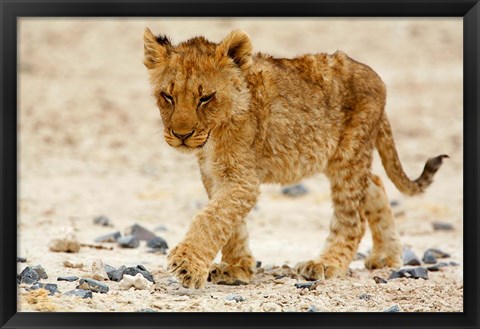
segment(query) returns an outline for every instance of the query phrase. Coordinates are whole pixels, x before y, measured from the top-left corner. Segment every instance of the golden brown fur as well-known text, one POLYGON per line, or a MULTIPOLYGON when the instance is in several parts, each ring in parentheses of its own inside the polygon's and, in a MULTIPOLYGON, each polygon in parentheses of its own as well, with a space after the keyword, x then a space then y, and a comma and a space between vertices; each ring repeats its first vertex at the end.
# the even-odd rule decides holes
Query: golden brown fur
POLYGON ((245 217, 256 203, 261 183, 290 184, 317 173, 324 173, 330 180, 334 212, 325 248, 318 258, 296 265, 298 273, 308 279, 330 278, 344 275, 369 222, 373 237, 373 250, 365 263, 368 268, 400 265, 401 244, 396 231, 393 216, 380 178, 371 173, 372 152, 376 147, 389 177, 401 192, 411 195, 423 192, 440 166, 444 155, 428 161, 422 174, 417 180, 411 181, 403 171, 395 147, 390 127, 384 110, 386 93, 384 84, 372 69, 353 60, 343 53, 306 55, 292 59, 276 58, 262 54, 253 55, 249 37, 244 32, 234 31, 218 44, 199 36, 175 46, 164 36, 155 37, 147 28, 144 33, 145 53, 144 63, 149 70, 151 83, 164 126, 164 135, 167 143, 178 150, 195 154, 198 160, 203 181, 209 197, 208 206, 196 215, 186 236, 169 254, 169 267, 185 287, 202 287, 207 279, 215 283, 237 284, 249 282, 253 273, 254 260, 249 249, 245 217), (212 261, 221 250, 223 263, 212 265, 212 261))

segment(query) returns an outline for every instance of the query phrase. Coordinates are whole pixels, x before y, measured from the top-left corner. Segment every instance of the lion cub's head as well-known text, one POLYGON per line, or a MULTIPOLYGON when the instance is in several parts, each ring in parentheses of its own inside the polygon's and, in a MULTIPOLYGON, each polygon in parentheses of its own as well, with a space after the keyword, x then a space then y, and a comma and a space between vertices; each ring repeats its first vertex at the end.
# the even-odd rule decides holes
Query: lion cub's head
POLYGON ((244 75, 252 65, 252 49, 249 37, 243 32, 233 31, 224 40, 218 44, 209 41, 202 37, 196 37, 174 46, 166 36, 154 36, 147 27, 144 32, 144 64, 149 69, 151 83, 164 126, 164 137, 169 145, 183 151, 199 149, 205 145, 216 128, 220 128, 235 116, 247 109, 250 96, 245 82, 244 75))

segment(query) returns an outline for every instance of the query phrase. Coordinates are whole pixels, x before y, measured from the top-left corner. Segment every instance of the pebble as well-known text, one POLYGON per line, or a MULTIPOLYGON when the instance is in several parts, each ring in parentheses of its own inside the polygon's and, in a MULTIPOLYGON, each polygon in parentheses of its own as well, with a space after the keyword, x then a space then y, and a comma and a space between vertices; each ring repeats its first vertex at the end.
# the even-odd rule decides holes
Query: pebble
POLYGON ((424 279, 428 279, 428 273, 427 268, 423 267, 417 267, 413 268, 407 268, 401 269, 398 271, 393 271, 390 275, 389 279, 401 278, 405 277, 406 278, 411 278, 416 279, 420 278, 424 279))
POLYGON ((309 191, 301 184, 295 184, 297 185, 288 186, 282 189, 282 193, 290 197, 299 197, 304 195, 308 193, 309 191))
POLYGON ((443 222, 433 222, 433 229, 436 231, 449 231, 454 230, 454 228, 452 224, 443 222))
POLYGON ((374 276, 373 279, 377 284, 386 284, 388 281, 378 276, 374 276))
POLYGON ((19 262, 23 263, 27 261, 26 258, 22 257, 17 257, 17 262, 19 262))
POLYGON ((78 280, 80 278, 76 276, 61 276, 63 277, 59 277, 58 276, 57 281, 64 281, 73 282, 78 280))
POLYGON ((83 267, 83 263, 75 263, 68 261, 64 261, 63 263, 64 267, 71 268, 81 268, 83 267))
POLYGON ((230 294, 225 297, 226 300, 232 301, 232 300, 238 303, 239 302, 241 302, 245 301, 244 297, 240 295, 236 294, 230 294))
POLYGON ((62 229, 61 238, 57 238, 50 240, 48 246, 51 251, 58 252, 78 252, 80 249, 80 244, 76 237, 75 233, 71 227, 67 227, 62 229))
POLYGON ((437 259, 433 253, 429 250, 427 250, 424 254, 422 258, 422 261, 427 264, 435 264, 437 261, 437 259))
POLYGON ((318 310, 316 306, 314 305, 310 305, 310 306, 307 311, 308 312, 318 312, 318 310))
POLYGON ((102 293, 106 293, 109 291, 109 287, 106 285, 96 280, 86 278, 82 278, 81 280, 80 278, 79 285, 75 288, 79 289, 92 290, 90 291, 102 293))
POLYGON ((364 293, 363 293, 359 295, 358 298, 364 300, 370 300, 372 296, 368 294, 364 293))
POLYGON ((309 289, 318 281, 309 281, 307 282, 299 282, 295 283, 295 287, 299 289, 303 289, 307 288, 309 289))
POLYGON ((281 311, 281 307, 277 304, 272 302, 266 302, 261 305, 262 310, 266 312, 277 312, 281 311))
POLYGON ((121 247, 126 248, 137 248, 139 245, 139 239, 132 235, 126 235, 128 236, 120 237, 117 241, 117 242, 121 247))
POLYGON ((91 270, 92 272, 92 278, 96 280, 108 280, 109 278, 105 270, 105 268, 102 260, 101 259, 97 259, 92 262, 91 270))
POLYGON ((393 207, 395 207, 400 205, 400 202, 397 200, 391 200, 390 202, 390 206, 393 207))
POLYGON ((138 312, 159 312, 157 311, 156 311, 150 308, 144 308, 137 311, 138 312))
POLYGON ((260 268, 262 264, 262 262, 260 261, 256 261, 256 268, 260 268))
POLYGON ((168 245, 166 241, 162 238, 160 237, 156 237, 152 239, 147 241, 147 247, 151 248, 155 250, 161 251, 162 253, 166 253, 167 248, 168 250, 168 245))
POLYGON ((115 232, 103 235, 94 239, 95 242, 116 242, 121 236, 120 232, 118 231, 116 232, 115 232))
POLYGON ((138 273, 134 276, 128 275, 129 274, 124 274, 122 279, 119 283, 119 288, 123 290, 127 290, 133 287, 140 290, 150 289, 153 285, 153 283, 147 280, 142 274, 138 273))
POLYGON ((99 225, 103 226, 112 227, 113 225, 108 217, 101 215, 102 216, 98 216, 94 218, 93 219, 93 223, 99 225))
POLYGON ((40 265, 35 265, 37 266, 33 266, 30 268, 36 272, 37 272, 39 279, 48 279, 48 276, 44 268, 40 265))
POLYGON ((72 290, 65 293, 65 295, 72 296, 77 296, 83 298, 92 298, 93 294, 92 295, 92 291, 88 290, 80 289, 74 289, 76 290, 72 290))
POLYGON ((110 280, 114 281, 118 281, 122 280, 122 279, 125 274, 129 275, 134 276, 138 273, 139 273, 152 283, 156 283, 155 282, 152 275, 145 267, 141 265, 137 265, 136 267, 127 267, 123 265, 121 267, 117 269, 112 271, 112 270, 107 271, 107 274, 110 280))
POLYGON ((395 305, 383 311, 384 312, 400 312, 400 310, 398 306, 399 305, 395 305))
POLYGON ((416 266, 421 265, 421 263, 418 257, 412 250, 408 248, 404 248, 403 251, 402 260, 403 258, 403 264, 406 265, 416 266))
POLYGON ((135 224, 126 229, 126 234, 131 235, 132 235, 139 240, 145 240, 147 241, 156 238, 156 235, 150 231, 143 227, 137 224, 135 224))
POLYGON ((432 254, 437 258, 446 258, 450 257, 450 254, 444 252, 439 249, 431 248, 426 251, 426 252, 430 252, 432 254))
POLYGON ((31 290, 36 290, 42 288, 48 291, 49 291, 49 295, 53 295, 57 292, 59 292, 57 284, 47 283, 42 283, 36 282, 28 289, 31 290))
POLYGON ((440 269, 440 268, 449 266, 449 264, 445 262, 440 262, 432 266, 427 267, 427 270, 430 271, 439 271, 440 269))
POLYGON ((32 284, 36 282, 40 279, 38 274, 36 271, 29 267, 27 267, 22 270, 22 271, 18 276, 18 277, 22 283, 32 284))

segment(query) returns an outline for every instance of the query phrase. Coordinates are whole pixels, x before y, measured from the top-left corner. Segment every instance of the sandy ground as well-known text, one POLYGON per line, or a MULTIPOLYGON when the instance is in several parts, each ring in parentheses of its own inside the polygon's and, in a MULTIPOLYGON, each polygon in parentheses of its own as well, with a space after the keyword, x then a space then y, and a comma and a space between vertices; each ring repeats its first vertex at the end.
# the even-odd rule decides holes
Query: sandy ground
MULTIPOLYGON (((26 290, 29 285, 19 284, 18 311, 137 311, 147 308, 156 311, 304 311, 314 306, 319 311, 382 311, 395 305, 404 312, 457 312, 463 310, 463 245, 462 32, 462 19, 234 19, 20 19, 19 70, 19 186, 18 255, 28 258, 26 263, 18 263, 18 273, 27 265, 42 265, 50 277, 40 282, 57 283, 61 293, 50 297, 26 290), (148 253, 144 241, 137 249, 122 249, 112 242, 112 250, 82 247, 78 253, 56 253, 48 250, 48 243, 66 227, 74 229, 81 243, 91 244, 96 237, 138 223, 164 238, 171 248, 181 240, 192 217, 207 201, 195 159, 170 149, 163 140, 161 122, 150 91, 146 70, 142 63, 143 50, 142 35, 145 25, 157 33, 167 33, 175 43, 200 33, 217 42, 235 27, 250 33, 255 50, 288 57, 310 52, 333 52, 339 49, 374 68, 384 80, 388 89, 387 111, 393 127, 398 150, 406 172, 413 177, 419 174, 427 157, 445 153, 451 156, 439 173, 433 186, 421 197, 408 198, 400 194, 387 179, 376 156, 373 170, 383 177, 390 198, 399 204, 394 209, 402 241, 421 257, 427 248, 438 248, 451 254, 449 259, 461 265, 429 273, 429 280, 398 279, 376 285, 373 276, 387 278, 391 270, 367 271, 360 260, 352 262, 350 276, 318 283, 313 289, 298 289, 288 267, 319 254, 328 230, 328 224, 332 213, 328 181, 321 175, 303 181, 310 193, 295 199, 281 194, 281 186, 264 186, 257 206, 249 215, 251 248, 262 265, 251 284, 244 286, 207 285, 205 289, 196 291, 183 289, 166 271, 166 255, 148 253), (58 276, 73 275, 89 278, 95 258, 115 267, 142 264, 153 273, 156 283, 151 290, 119 290, 118 282, 104 281, 111 288, 107 294, 94 293, 92 299, 64 296, 64 292, 74 289, 77 283, 55 281, 58 276), (94 226, 92 219, 99 215, 109 216, 115 227, 94 226), (451 223, 453 231, 433 231, 433 221, 451 223), (64 260, 83 264, 83 268, 65 268, 64 260), (231 294, 241 295, 245 300, 238 302, 226 299, 231 294)), ((372 245, 368 231, 358 250, 365 254, 372 245)))

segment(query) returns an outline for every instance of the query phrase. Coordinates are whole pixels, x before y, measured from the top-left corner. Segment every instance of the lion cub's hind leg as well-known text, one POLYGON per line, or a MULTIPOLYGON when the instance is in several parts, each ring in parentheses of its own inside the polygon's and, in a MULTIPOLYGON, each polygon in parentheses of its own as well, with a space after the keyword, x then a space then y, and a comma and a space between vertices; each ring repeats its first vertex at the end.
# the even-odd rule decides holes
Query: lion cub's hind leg
POLYGON ((208 280, 212 282, 211 283, 233 285, 246 284, 250 282, 253 276, 253 270, 255 266, 255 262, 248 245, 248 235, 245 218, 233 233, 226 244, 222 249, 222 260, 220 264, 215 264, 211 267, 208 280))
POLYGON ((364 203, 360 210, 360 216, 364 218, 368 221, 371 230, 373 242, 373 246, 371 254, 365 260, 365 266, 369 269, 373 269, 387 267, 398 267, 402 265, 401 254, 401 243, 397 232, 393 214, 390 208, 386 193, 380 178, 375 175, 371 175, 364 203))

